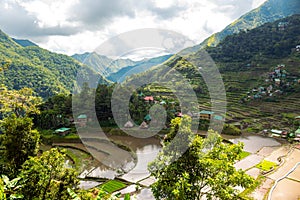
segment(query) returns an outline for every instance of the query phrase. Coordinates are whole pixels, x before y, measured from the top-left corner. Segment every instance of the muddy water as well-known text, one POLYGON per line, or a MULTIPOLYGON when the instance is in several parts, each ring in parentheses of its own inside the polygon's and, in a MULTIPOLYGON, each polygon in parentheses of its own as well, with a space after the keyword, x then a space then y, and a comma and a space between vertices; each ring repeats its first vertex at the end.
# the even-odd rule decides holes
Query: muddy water
POLYGON ((244 151, 251 152, 249 153, 254 153, 258 152, 261 148, 266 147, 280 146, 282 144, 276 140, 276 139, 259 135, 249 134, 244 134, 240 136, 234 136, 222 135, 223 138, 227 139, 232 142, 235 143, 241 142, 244 143, 244 151))
POLYGON ((154 160, 157 154, 161 150, 160 139, 153 137, 144 139, 127 136, 110 136, 107 138, 101 137, 101 138, 96 135, 89 134, 87 138, 82 138, 83 143, 88 151, 92 154, 94 158, 102 164, 95 166, 91 166, 87 169, 93 169, 85 172, 86 177, 103 178, 107 178, 112 179, 122 173, 126 173, 121 178, 130 182, 135 182, 144 179, 150 175, 147 169, 148 163, 154 160), (129 148, 127 151, 120 147, 120 145, 129 148))

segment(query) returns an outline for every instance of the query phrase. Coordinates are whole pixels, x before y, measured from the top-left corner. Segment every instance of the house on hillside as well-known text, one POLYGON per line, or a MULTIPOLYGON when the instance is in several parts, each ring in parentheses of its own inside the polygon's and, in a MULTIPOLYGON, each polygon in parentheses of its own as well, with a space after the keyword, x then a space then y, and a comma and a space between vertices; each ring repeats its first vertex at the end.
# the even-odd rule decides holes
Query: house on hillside
POLYGON ((214 115, 213 117, 213 121, 216 123, 223 123, 221 122, 225 121, 223 117, 219 115, 214 115))
POLYGON ((297 45, 296 47, 296 51, 299 52, 300 50, 300 45, 297 45))
POLYGON ((275 84, 279 86, 280 85, 281 81, 280 79, 275 79, 275 84))
POLYGON ((201 110, 203 111, 200 111, 199 115, 200 113, 200 119, 203 119, 210 120, 212 116, 214 113, 215 112, 205 110, 201 110))
POLYGON ((288 25, 288 22, 279 22, 278 25, 278 30, 280 31, 284 31, 288 25))
POLYGON ((300 127, 295 131, 294 136, 295 136, 294 141, 300 141, 300 127))
POLYGON ((141 129, 148 129, 150 127, 148 125, 144 120, 139 127, 141 129))
POLYGON ((182 117, 184 115, 180 112, 175 115, 178 117, 182 117))
POLYGON ((148 113, 144 118, 145 121, 151 121, 152 118, 151 117, 148 113))
POLYGON ((54 132, 59 135, 62 136, 64 136, 70 133, 70 128, 61 127, 63 128, 56 129, 54 132))
POLYGON ((272 129, 271 132, 271 137, 281 137, 281 135, 283 131, 274 129, 272 129))
POLYGON ((76 122, 77 125, 78 123, 79 127, 85 127, 87 123, 87 119, 88 121, 87 116, 86 114, 82 114, 78 116, 76 122))
POLYGON ((162 100, 160 103, 160 105, 165 105, 166 103, 166 101, 162 100))
POLYGON ((138 95, 140 98, 144 97, 143 91, 142 93, 141 91, 138 95))
POLYGON ((154 101, 154 100, 153 96, 148 96, 144 97, 144 99, 146 102, 153 101, 154 101))
POLYGON ((134 125, 131 121, 127 121, 124 126, 126 128, 133 128, 134 126, 134 125))

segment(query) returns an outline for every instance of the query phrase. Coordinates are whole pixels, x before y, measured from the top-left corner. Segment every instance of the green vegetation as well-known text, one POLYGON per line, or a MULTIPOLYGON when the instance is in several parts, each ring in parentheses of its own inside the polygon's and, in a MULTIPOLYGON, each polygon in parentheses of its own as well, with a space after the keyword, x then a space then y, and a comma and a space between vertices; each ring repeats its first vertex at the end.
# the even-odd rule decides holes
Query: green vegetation
POLYGON ((231 124, 225 124, 223 128, 223 132, 222 132, 223 134, 232 135, 241 135, 241 130, 233 125, 231 124))
POLYGON ((156 199, 200 199, 203 197, 209 198, 232 199, 239 197, 239 192, 233 188, 239 186, 245 188, 249 188, 253 183, 253 179, 243 171, 235 169, 234 164, 242 152, 242 144, 224 144, 218 134, 210 131, 209 138, 205 139, 194 135, 190 128, 191 119, 184 115, 181 120, 173 121, 172 130, 167 138, 173 138, 173 132, 177 130, 181 137, 178 139, 173 139, 172 143, 176 142, 176 146, 166 144, 156 160, 149 165, 150 174, 158 180, 151 186, 154 195, 156 199), (170 164, 169 161, 174 159, 174 155, 179 154, 182 149, 185 145, 189 145, 189 149, 177 160, 170 164))
POLYGON ((245 158, 250 155, 251 155, 251 153, 244 151, 243 150, 240 154, 240 160, 245 158))
MULTIPOLYGON (((226 121, 233 122, 241 122, 248 119, 254 119, 249 123, 245 123, 248 132, 258 132, 264 129, 269 129, 277 127, 291 127, 290 121, 282 120, 282 113, 291 113, 296 114, 300 112, 299 104, 300 100, 299 96, 300 86, 295 80, 299 79, 300 75, 299 67, 300 61, 300 53, 295 51, 295 47, 299 44, 298 34, 300 27, 299 23, 300 19, 300 15, 295 15, 270 23, 265 24, 253 30, 242 31, 241 33, 229 36, 216 47, 208 47, 206 50, 214 60, 221 74, 225 86, 227 105, 226 121), (255 99, 251 101, 243 101, 247 97, 247 93, 260 86, 269 87, 268 83, 264 81, 268 78, 268 73, 272 72, 278 64, 285 64, 285 68, 289 75, 286 80, 290 87, 279 88, 274 87, 274 91, 281 90, 283 94, 261 99, 255 99), (288 24, 285 30, 278 30, 278 22, 287 22, 288 24)), ((180 72, 185 79, 191 84, 198 97, 199 107, 200 110, 210 110, 212 104, 206 85, 197 67, 206 66, 201 60, 202 51, 183 57, 176 54, 165 63, 170 69, 166 71, 159 66, 145 73, 131 77, 130 81, 134 82, 139 80, 141 76, 160 80, 172 73, 175 69, 180 72)), ((142 87, 154 96, 168 98, 174 98, 172 92, 168 91, 164 88, 158 88, 156 83, 142 87)), ((204 131, 206 127, 201 123, 200 129, 204 131)), ((168 83, 160 83, 163 85, 168 85, 168 83)), ((181 84, 179 81, 173 84, 181 84)))
POLYGON ((68 199, 69 195, 66 189, 78 185, 77 174, 74 169, 66 168, 65 163, 66 158, 64 154, 54 148, 49 151, 44 152, 40 157, 32 157, 24 163, 20 176, 22 179, 22 185, 21 192, 26 200, 37 199, 68 199))
POLYGON ((102 185, 101 186, 102 189, 108 193, 112 193, 121 189, 125 188, 126 186, 127 185, 122 182, 117 180, 112 180, 110 181, 109 181, 105 183, 102 185))
MULTIPOLYGON (((40 96, 44 98, 52 96, 61 93, 69 93, 73 89, 77 74, 81 69, 83 74, 85 74, 84 80, 87 80, 87 77, 92 78, 99 78, 96 72, 90 68, 76 61, 68 56, 51 52, 36 46, 31 46, 23 47, 16 43, 8 36, 0 30, 0 68, 5 65, 7 69, 0 72, 0 82, 5 84, 10 89, 14 89, 18 90, 25 87, 31 88, 40 96)), ((99 81, 101 83, 108 83, 102 77, 99 81)))
POLYGON ((275 163, 270 161, 264 160, 262 162, 255 166, 258 168, 264 171, 268 171, 276 167, 278 165, 275 163))

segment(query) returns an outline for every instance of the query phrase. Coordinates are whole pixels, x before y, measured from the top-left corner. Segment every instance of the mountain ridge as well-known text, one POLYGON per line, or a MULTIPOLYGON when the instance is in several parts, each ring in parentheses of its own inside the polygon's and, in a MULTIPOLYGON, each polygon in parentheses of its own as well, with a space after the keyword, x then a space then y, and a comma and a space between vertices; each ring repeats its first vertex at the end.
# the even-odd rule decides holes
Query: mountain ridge
POLYGON ((182 50, 182 53, 192 53, 204 48, 207 46, 215 46, 229 35, 240 32, 240 30, 247 30, 255 28, 264 24, 268 22, 273 22, 280 19, 290 16, 294 14, 300 14, 300 1, 296 0, 268 0, 260 6, 243 15, 239 18, 227 26, 221 31, 213 34, 198 45, 182 50))
POLYGON ((77 74, 81 72, 80 80, 88 82, 92 80, 98 80, 99 78, 100 83, 108 84, 108 81, 102 77, 92 69, 87 66, 82 64, 69 56, 48 51, 37 46, 30 46, 24 47, 18 44, 10 37, 2 31, 0 31, 0 65, 8 65, 8 68, 4 70, 0 73, 0 77, 1 83, 5 84, 10 89, 15 89, 17 90, 26 87, 33 88, 37 95, 46 98, 58 93, 70 93, 74 88, 78 88, 79 82, 76 82, 77 74))

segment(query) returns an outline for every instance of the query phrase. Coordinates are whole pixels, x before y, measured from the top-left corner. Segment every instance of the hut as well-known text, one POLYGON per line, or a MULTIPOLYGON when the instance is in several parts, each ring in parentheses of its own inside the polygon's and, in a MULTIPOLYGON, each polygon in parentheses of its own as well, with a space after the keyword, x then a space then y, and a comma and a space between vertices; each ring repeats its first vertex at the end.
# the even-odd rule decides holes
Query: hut
POLYGON ((87 122, 87 115, 86 114, 82 114, 78 116, 77 119, 77 124, 81 127, 85 127, 87 122))
POLYGON ((160 105, 165 105, 166 103, 166 101, 162 100, 160 103, 160 105))
POLYGON ((274 129, 272 129, 271 132, 272 133, 271 136, 274 137, 281 137, 283 131, 274 129))
POLYGON ((214 115, 213 118, 215 121, 223 121, 223 117, 219 115, 214 115))
POLYGON ((143 92, 141 92, 137 95, 140 97, 144 97, 144 96, 143 92))
POLYGON ((178 117, 182 117, 184 115, 180 112, 175 115, 178 117))
POLYGON ((64 136, 70 133, 70 128, 67 128, 63 127, 58 129, 57 130, 56 128, 55 133, 61 136, 64 136))
POLYGON ((205 110, 201 110, 203 111, 200 111, 199 115, 200 113, 200 119, 203 119, 210 120, 212 115, 214 114, 214 112, 205 110))
POLYGON ((148 125, 144 120, 139 127, 141 129, 148 129, 150 127, 148 125))
POLYGON ((150 101, 154 101, 154 100, 153 96, 148 96, 144 97, 144 100, 148 102, 150 101))
POLYGON ((124 126, 126 128, 133 128, 134 126, 134 125, 131 121, 127 121, 124 126))
POLYGON ((281 81, 280 79, 275 79, 275 83, 276 85, 280 85, 281 81))
POLYGON ((145 121, 151 121, 152 118, 151 117, 148 113, 144 118, 145 121))
POLYGON ((287 138, 288 134, 288 131, 282 131, 281 136, 283 138, 287 138))

